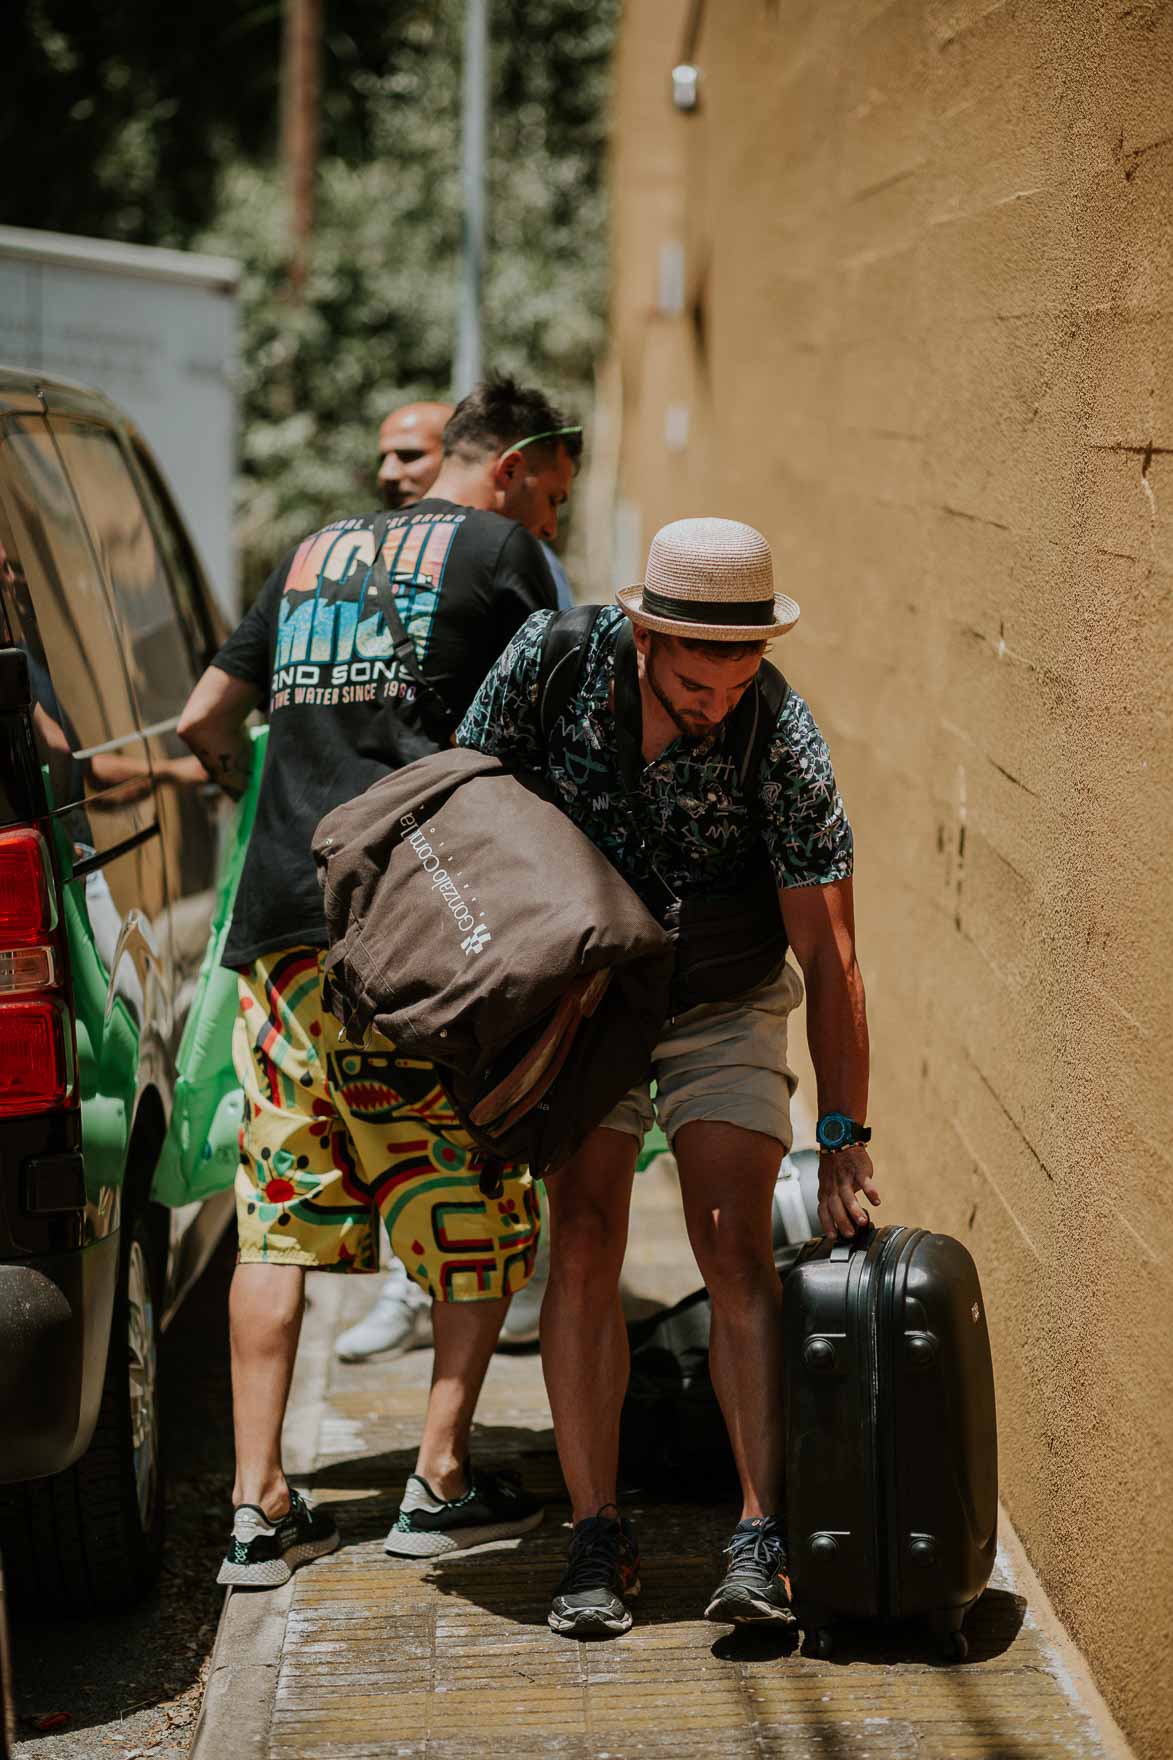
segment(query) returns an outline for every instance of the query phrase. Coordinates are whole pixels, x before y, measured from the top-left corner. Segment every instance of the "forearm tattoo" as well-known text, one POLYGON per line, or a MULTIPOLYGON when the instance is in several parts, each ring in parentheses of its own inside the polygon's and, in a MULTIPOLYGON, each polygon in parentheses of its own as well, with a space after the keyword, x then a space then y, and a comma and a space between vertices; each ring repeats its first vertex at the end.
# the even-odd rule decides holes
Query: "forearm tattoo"
POLYGON ((247 787, 249 774, 247 764, 248 748, 242 746, 232 750, 222 751, 200 744, 193 748, 207 771, 211 780, 234 800, 240 800, 247 787))

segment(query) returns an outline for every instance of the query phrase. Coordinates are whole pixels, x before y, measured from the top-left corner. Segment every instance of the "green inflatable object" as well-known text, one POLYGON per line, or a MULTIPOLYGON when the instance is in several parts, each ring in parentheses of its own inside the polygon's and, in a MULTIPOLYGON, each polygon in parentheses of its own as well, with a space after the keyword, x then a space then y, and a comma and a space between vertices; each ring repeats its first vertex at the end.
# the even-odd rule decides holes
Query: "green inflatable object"
POLYGON ((656 1120, 645 1136, 637 1161, 637 1170, 643 1172, 661 1153, 670 1153, 670 1146, 658 1122, 656 1120))
POLYGON ((220 963, 232 916, 238 884, 255 816, 268 730, 262 727, 252 730, 252 764, 247 790, 237 805, 221 862, 211 933, 179 1051, 171 1119, 152 1187, 155 1200, 174 1208, 231 1187, 238 1162, 238 1135, 243 1113, 243 1096, 232 1062, 232 1036, 238 1009, 238 977, 220 963))

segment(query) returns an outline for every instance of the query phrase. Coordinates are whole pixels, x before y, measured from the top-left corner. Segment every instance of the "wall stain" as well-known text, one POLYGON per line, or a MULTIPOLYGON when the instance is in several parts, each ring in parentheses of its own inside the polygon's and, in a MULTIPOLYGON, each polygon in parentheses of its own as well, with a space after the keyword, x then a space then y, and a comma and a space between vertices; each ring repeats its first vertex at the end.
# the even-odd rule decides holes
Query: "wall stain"
POLYGON ((1050 1183, 1055 1184, 1055 1176, 1038 1153, 1022 1126, 1009 1110, 997 1090, 971 1055, 969 1060, 983 1085, 994 1099, 999 1108, 1010 1123, 1028 1151, 1050 1183))
POLYGON ((997 772, 1033 799, 1041 798, 1036 792, 987 754, 987 760, 997 772))
POLYGON ((946 503, 940 504, 941 511, 950 517, 1008 532, 1014 528, 1003 522, 958 508, 946 503))
POLYGON ((966 774, 963 766, 959 766, 958 775, 959 800, 958 807, 959 828, 958 832, 954 911, 954 926, 959 932, 962 927, 962 895, 964 879, 967 808, 966 774))

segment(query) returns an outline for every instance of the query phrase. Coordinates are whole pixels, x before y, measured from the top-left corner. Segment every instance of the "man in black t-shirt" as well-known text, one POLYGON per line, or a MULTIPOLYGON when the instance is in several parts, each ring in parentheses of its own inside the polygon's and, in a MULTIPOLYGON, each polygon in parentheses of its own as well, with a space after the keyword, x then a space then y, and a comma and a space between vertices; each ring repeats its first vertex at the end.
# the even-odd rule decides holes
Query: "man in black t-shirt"
POLYGON ((540 1522, 542 1510, 507 1475, 473 1472, 467 1454, 473 1410, 509 1299, 532 1272, 540 1227, 529 1175, 509 1177, 499 1200, 480 1196, 478 1158, 459 1129, 433 1069, 376 1037, 351 1046, 322 1004, 321 977, 327 935, 310 842, 321 817, 389 772, 408 750, 447 742, 493 660, 532 611, 555 606, 553 585, 538 540, 554 537, 581 447, 581 429, 569 427, 542 394, 500 379, 480 386, 458 406, 444 431, 442 470, 425 499, 398 513, 344 518, 311 535, 280 565, 192 693, 178 729, 216 781, 233 794, 243 789, 247 766, 246 717, 258 705, 269 712, 269 734, 259 799, 224 959, 242 978, 234 1054, 247 1102, 236 1188, 240 1252, 230 1300, 236 1457, 233 1534, 218 1581, 269 1586, 287 1580, 292 1565, 334 1549, 339 1540, 333 1522, 289 1487, 281 1463, 280 1434, 300 1326, 305 1269, 374 1270, 379 1215, 409 1273, 432 1296, 436 1366, 419 1455, 386 1550, 425 1557, 522 1532, 540 1522), (377 525, 394 608, 414 650, 415 665, 397 658, 372 560, 377 525))

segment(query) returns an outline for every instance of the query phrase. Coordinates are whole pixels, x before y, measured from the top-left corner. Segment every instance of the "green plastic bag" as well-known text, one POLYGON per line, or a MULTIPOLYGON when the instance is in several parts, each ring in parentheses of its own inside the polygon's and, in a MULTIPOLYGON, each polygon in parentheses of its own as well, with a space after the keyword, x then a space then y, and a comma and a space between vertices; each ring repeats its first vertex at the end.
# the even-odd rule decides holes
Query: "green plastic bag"
POLYGON ((661 1154, 670 1152, 670 1146, 658 1122, 656 1120, 645 1136, 637 1161, 637 1170, 642 1172, 661 1154))
POLYGON ((236 809, 220 867, 210 937, 177 1057, 177 1074, 170 1125, 159 1160, 152 1190, 155 1200, 174 1208, 231 1187, 238 1162, 238 1135, 243 1113, 243 1095, 232 1063, 232 1036, 238 1009, 238 976, 220 964, 232 916, 236 894, 256 811, 268 731, 265 726, 252 730, 253 754, 248 786, 236 809))

